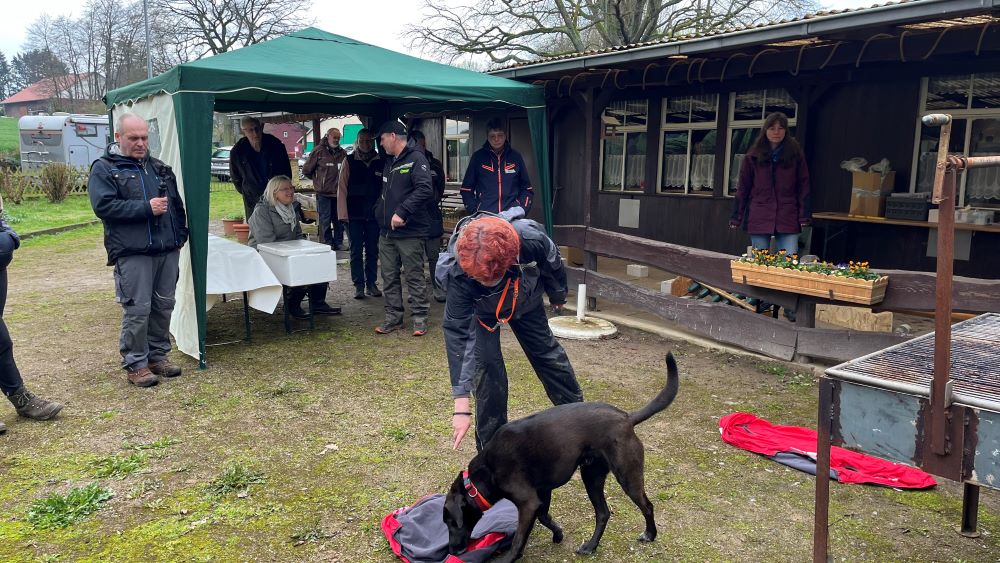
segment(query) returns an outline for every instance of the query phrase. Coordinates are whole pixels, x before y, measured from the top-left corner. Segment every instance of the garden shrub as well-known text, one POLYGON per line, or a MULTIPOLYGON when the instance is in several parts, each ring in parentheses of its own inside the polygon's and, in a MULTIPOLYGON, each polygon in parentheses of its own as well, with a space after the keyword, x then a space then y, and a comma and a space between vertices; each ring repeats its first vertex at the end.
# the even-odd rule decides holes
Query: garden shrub
POLYGON ((16 204, 22 203, 26 191, 30 182, 23 174, 16 170, 12 170, 5 168, 0 168, 0 193, 3 197, 5 202, 16 204))
POLYGON ((81 184, 82 180, 80 172, 75 168, 69 165, 62 163, 49 163, 42 168, 39 175, 42 191, 52 203, 61 203, 73 189, 76 186, 81 184))

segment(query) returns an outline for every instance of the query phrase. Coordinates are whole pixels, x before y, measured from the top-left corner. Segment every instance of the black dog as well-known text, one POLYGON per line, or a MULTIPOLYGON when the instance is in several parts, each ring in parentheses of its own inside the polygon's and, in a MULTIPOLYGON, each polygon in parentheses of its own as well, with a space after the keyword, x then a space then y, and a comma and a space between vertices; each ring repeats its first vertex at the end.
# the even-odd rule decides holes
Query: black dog
POLYGON ((667 385, 648 405, 630 414, 608 404, 590 402, 559 405, 502 426, 454 482, 447 496, 444 508, 444 520, 449 530, 449 553, 458 554, 468 545, 471 533, 485 510, 501 499, 509 499, 518 509, 518 525, 511 548, 499 561, 509 562, 520 558, 536 519, 553 532, 553 542, 560 543, 563 537, 562 529, 549 516, 551 492, 569 481, 578 466, 596 515, 596 526, 593 536, 576 551, 581 554, 590 554, 597 548, 610 516, 604 493, 604 484, 609 471, 613 472, 625 492, 639 508, 645 518, 645 530, 638 541, 651 542, 657 535, 652 504, 644 492, 644 447, 634 432, 634 427, 669 406, 676 396, 679 386, 678 370, 672 354, 667 353, 667 385))

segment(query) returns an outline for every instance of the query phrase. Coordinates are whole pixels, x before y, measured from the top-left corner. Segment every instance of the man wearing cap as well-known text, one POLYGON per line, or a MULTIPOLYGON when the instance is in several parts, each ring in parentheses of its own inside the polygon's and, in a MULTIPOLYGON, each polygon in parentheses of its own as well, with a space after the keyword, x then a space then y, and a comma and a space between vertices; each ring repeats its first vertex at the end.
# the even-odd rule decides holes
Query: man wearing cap
POLYGON ((423 153, 408 143, 406 128, 399 121, 389 121, 380 128, 380 142, 387 155, 382 175, 383 189, 375 209, 376 219, 380 227, 379 252, 385 304, 385 320, 374 330, 379 334, 387 334, 402 328, 404 314, 401 275, 405 275, 411 302, 411 317, 413 321, 413 337, 426 334, 429 303, 427 298, 424 266, 426 259, 425 244, 430 228, 430 219, 427 208, 433 196, 432 183, 429 165, 423 153))
MULTIPOLYGON (((0 218, 0 390, 14 406, 18 416, 36 420, 48 420, 56 416, 63 407, 59 402, 49 401, 35 395, 26 389, 13 357, 13 343, 5 323, 2 317, 7 295, 7 267, 13 257, 13 252, 20 246, 20 237, 0 218)), ((0 421, 0 435, 8 431, 6 425, 0 421)))

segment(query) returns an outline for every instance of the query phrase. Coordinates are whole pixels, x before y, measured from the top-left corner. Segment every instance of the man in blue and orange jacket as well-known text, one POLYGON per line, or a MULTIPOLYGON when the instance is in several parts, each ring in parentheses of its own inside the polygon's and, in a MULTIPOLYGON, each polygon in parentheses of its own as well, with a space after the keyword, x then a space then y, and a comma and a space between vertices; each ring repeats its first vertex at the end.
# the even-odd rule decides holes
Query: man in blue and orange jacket
POLYGON ((510 147, 504 127, 499 119, 493 119, 487 122, 487 142, 472 155, 462 184, 461 195, 466 208, 469 213, 484 211, 503 215, 512 214, 508 219, 527 215, 534 198, 533 190, 525 163, 520 153, 510 147))

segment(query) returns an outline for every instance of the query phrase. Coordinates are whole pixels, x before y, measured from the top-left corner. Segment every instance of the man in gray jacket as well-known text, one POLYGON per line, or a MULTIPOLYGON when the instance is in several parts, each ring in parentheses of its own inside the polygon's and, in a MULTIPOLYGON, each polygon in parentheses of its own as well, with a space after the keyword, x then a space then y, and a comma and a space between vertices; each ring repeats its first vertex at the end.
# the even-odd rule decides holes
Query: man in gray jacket
POLYGON ((104 242, 108 255, 108 265, 114 266, 116 300, 124 309, 119 347, 128 382, 140 387, 149 387, 159 382, 159 377, 174 377, 181 374, 181 368, 166 359, 170 350, 169 327, 178 275, 179 251, 188 238, 185 210, 177 188, 176 178, 169 166, 148 154, 148 125, 144 119, 132 112, 119 115, 115 125, 115 143, 109 145, 105 155, 93 163, 87 187, 94 212, 104 223, 104 242))

